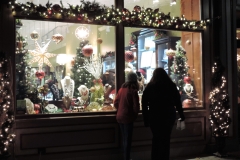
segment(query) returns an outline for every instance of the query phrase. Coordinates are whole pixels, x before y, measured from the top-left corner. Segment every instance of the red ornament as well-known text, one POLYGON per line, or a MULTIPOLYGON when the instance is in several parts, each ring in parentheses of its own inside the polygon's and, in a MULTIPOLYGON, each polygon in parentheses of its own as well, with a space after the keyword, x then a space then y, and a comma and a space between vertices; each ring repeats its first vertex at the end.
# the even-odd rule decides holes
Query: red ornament
POLYGON ((43 71, 37 71, 35 74, 37 78, 41 79, 40 80, 45 76, 45 72, 43 71))
POLYGON ((61 9, 60 5, 56 4, 55 5, 54 4, 52 8, 54 12, 59 12, 61 9))
POLYGON ((82 49, 83 55, 86 57, 90 57, 92 55, 93 51, 93 49, 91 45, 85 45, 82 49))
POLYGON ((83 16, 82 18, 82 14, 78 14, 77 17, 77 18, 79 21, 82 20, 83 16))
POLYGON ((34 104, 34 110, 40 110, 40 105, 38 104, 34 104))
POLYGON ((52 15, 52 12, 50 8, 48 11, 49 16, 51 13, 52 15))
POLYGON ((191 79, 190 76, 186 76, 184 77, 184 81, 186 84, 190 84, 191 83, 191 79))
POLYGON ((125 61, 128 62, 132 62, 134 60, 134 56, 132 51, 126 51, 125 54, 125 61))

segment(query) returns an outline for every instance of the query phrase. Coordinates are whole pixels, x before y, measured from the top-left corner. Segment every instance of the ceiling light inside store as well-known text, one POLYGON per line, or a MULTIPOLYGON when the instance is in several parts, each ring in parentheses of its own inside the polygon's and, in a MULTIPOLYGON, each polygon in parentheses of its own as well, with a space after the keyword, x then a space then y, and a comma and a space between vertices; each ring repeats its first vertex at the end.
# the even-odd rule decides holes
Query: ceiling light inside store
POLYGON ((68 55, 64 53, 60 54, 58 54, 56 58, 56 62, 60 65, 65 65, 69 60, 70 59, 68 55))
POLYGON ((79 26, 75 31, 75 36, 80 40, 81 40, 85 39, 89 37, 89 29, 88 29, 84 26, 79 26))
POLYGON ((170 0, 170 6, 175 5, 176 5, 176 0, 170 0))

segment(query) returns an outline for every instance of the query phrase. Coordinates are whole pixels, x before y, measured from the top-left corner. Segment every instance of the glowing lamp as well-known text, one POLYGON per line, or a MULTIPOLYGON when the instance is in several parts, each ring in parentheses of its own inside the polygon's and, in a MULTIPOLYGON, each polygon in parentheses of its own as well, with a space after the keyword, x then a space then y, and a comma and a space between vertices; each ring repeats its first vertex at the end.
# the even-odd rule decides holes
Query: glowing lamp
POLYGON ((67 62, 69 58, 68 58, 67 54, 58 54, 56 58, 56 62, 60 65, 65 65, 67 62))

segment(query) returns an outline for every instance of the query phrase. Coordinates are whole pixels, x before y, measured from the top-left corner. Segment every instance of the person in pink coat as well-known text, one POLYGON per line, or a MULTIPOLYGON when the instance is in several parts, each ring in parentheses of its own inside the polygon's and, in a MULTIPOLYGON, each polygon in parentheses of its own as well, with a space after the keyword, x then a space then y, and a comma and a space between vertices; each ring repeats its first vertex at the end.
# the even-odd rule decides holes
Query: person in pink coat
POLYGON ((139 87, 138 83, 137 74, 133 72, 129 72, 127 76, 127 81, 123 84, 119 90, 117 95, 114 101, 114 105, 117 110, 117 112, 116 119, 119 124, 122 134, 123 142, 124 160, 130 160, 131 145, 132 139, 133 128, 133 124, 137 117, 140 109, 140 106, 138 94, 139 87))

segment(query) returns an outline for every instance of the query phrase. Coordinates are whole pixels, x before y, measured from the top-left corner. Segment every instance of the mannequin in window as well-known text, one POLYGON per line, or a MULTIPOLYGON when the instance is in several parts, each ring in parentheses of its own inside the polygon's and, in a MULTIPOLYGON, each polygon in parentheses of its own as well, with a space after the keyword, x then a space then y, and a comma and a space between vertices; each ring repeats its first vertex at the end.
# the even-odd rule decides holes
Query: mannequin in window
POLYGON ((68 95, 70 98, 73 98, 74 88, 75 84, 74 79, 73 81, 70 77, 70 74, 69 73, 61 80, 61 84, 64 96, 68 95))

